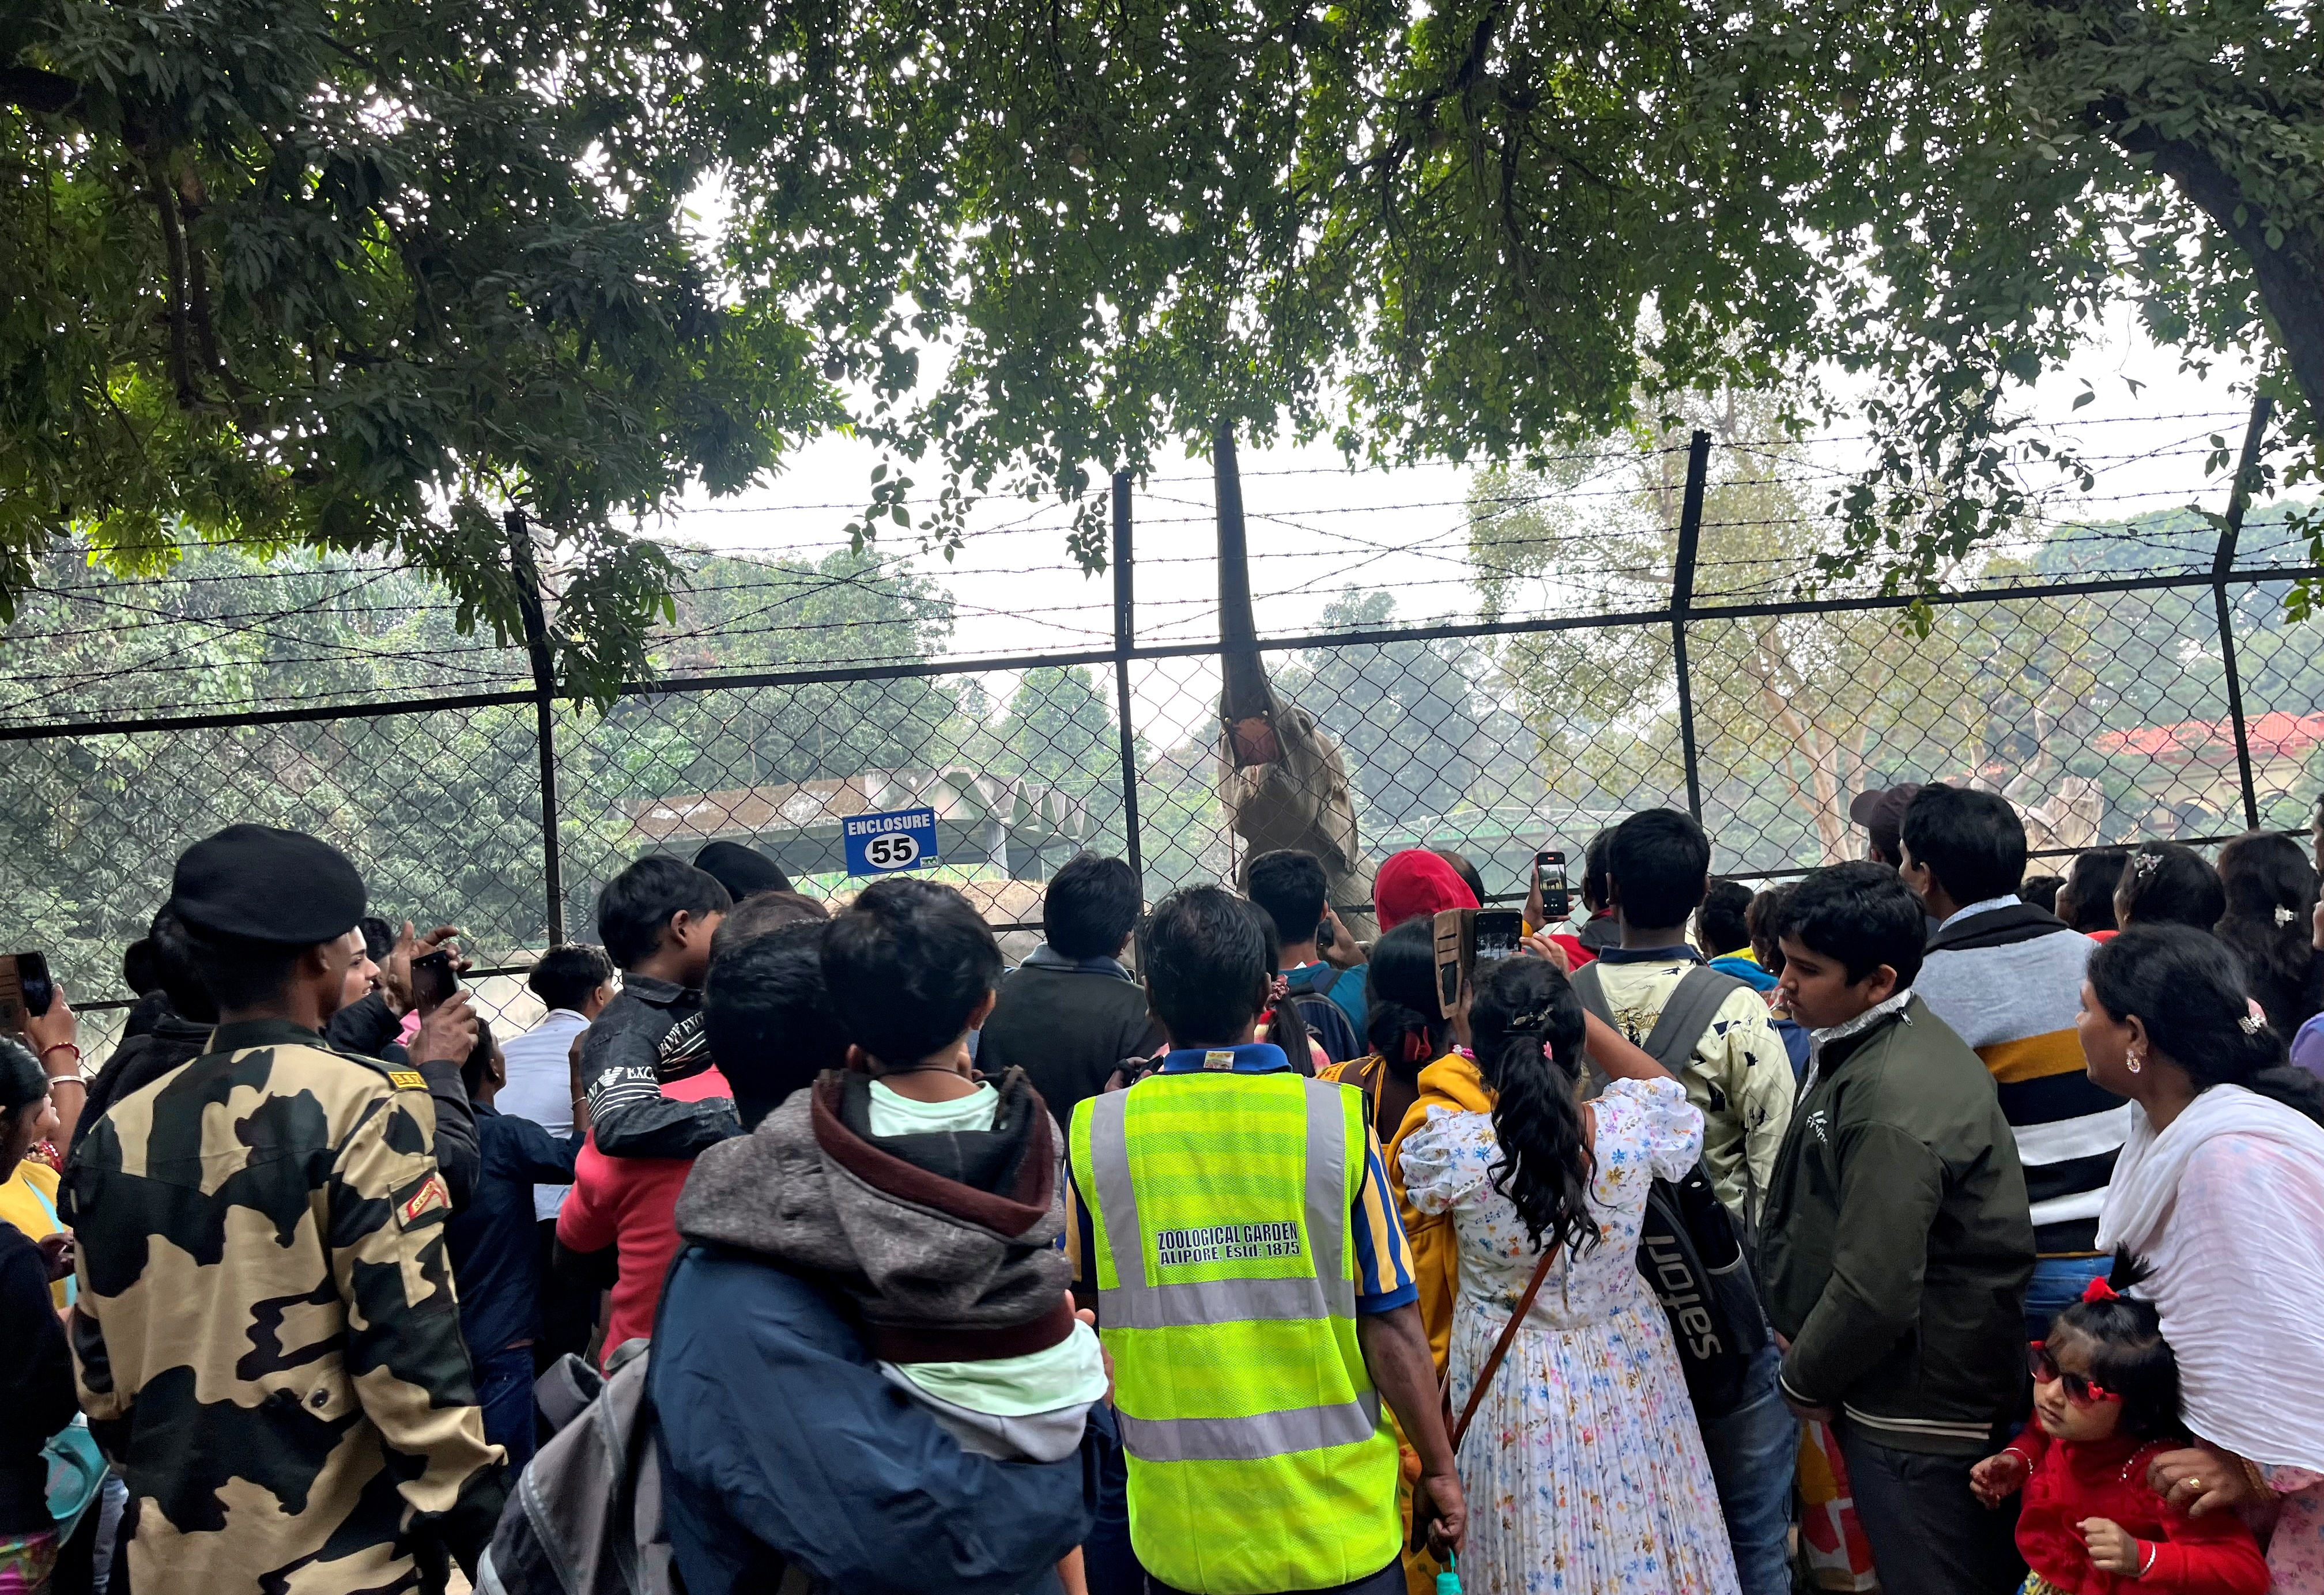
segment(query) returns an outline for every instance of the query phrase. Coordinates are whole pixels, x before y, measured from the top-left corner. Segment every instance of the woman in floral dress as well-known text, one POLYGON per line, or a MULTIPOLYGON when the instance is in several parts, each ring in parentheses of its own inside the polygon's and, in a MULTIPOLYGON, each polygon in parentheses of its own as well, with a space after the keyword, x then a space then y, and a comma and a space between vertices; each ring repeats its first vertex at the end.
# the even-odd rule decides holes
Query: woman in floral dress
POLYGON ((1641 1055, 1615 1061, 1613 1083, 1591 1104, 1576 1103, 1584 1011, 1562 974, 1544 960, 1518 956, 1482 974, 1470 1019, 1479 1071, 1496 1095, 1489 1113, 1427 1105, 1427 1121, 1405 1135, 1400 1163, 1408 1198, 1422 1213, 1451 1213, 1459 1238, 1460 1277, 1450 1360, 1452 1404, 1460 1410, 1545 1250, 1555 1254, 1541 1292, 1480 1406, 1459 1459, 1471 1517, 1459 1572, 1471 1595, 1734 1595, 1739 1587, 1709 1466, 1666 1319, 1633 1261, 1651 1179, 1683 1176, 1700 1156, 1703 1120, 1675 1081, 1641 1055))

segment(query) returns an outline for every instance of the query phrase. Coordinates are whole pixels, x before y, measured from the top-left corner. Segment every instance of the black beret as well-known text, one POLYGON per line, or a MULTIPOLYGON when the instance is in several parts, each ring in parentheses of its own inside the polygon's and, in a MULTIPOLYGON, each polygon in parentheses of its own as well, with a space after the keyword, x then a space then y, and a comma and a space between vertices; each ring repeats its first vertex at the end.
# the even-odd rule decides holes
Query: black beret
POLYGON ((759 893, 792 890, 792 880, 779 865, 756 850, 731 842, 721 840, 708 843, 693 856, 692 865, 716 879, 736 903, 759 893))
POLYGON ((330 844, 306 834, 246 824, 231 826, 189 847, 176 863, 170 908, 188 925, 217 933, 276 944, 307 945, 334 940, 354 927, 364 914, 365 892, 360 875, 346 856, 330 844))

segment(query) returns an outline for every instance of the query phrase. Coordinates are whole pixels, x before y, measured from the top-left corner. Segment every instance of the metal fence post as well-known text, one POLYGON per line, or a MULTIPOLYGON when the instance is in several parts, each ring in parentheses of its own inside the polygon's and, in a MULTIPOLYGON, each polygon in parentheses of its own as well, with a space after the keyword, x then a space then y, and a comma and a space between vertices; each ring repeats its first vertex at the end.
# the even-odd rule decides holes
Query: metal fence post
POLYGON ((2212 567, 2213 591, 2243 807, 2247 829, 2257 829, 2260 822, 2248 734, 2234 639, 2228 586, 2265 430, 2273 411, 2273 399, 2264 394, 2255 400, 2240 454, 2212 567))
POLYGON ((1111 497, 1114 579, 1114 660, 1124 825, 1128 862, 1143 891, 1142 853, 1138 803, 1138 778, 1130 677, 1130 651, 1134 644, 1131 478, 1128 471, 1116 471, 1111 477, 1111 497))
POLYGON ((1687 627, 1699 549, 1711 438, 1708 431, 1697 430, 1692 435, 1671 599, 1671 623, 1687 798, 1690 812, 1699 822, 1703 812, 1687 644, 1687 627))
POLYGON ((564 902, 553 723, 556 695, 554 659, 548 637, 538 569, 524 512, 512 509, 504 517, 512 570, 533 680, 540 787, 546 929, 549 946, 565 942, 564 902))

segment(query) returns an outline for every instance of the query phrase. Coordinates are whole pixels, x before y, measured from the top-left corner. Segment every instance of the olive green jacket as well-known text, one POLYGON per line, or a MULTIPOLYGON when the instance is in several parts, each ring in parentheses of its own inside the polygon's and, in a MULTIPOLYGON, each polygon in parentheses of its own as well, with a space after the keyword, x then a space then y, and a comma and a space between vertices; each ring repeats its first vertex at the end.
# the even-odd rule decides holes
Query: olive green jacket
POLYGON ((2035 1257, 2026 1188, 2014 1138, 1984 1063, 1915 996, 1850 1034, 1823 1034, 1775 1164, 1761 1232, 1760 1277, 1773 1328, 1791 1342, 1782 1368, 1785 1392, 1803 1405, 1834 1406, 1869 1440, 1902 1450, 1983 1455, 1993 1427, 2018 1415, 2025 1377, 2022 1305, 2035 1257))

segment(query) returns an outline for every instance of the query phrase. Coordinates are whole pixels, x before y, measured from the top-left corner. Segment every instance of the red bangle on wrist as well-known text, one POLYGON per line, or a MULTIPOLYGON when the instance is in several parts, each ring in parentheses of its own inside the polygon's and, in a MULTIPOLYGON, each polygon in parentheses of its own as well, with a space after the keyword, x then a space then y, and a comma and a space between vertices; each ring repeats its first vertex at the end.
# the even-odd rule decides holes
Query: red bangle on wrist
POLYGON ((81 1050, 76 1044, 69 1042, 60 1042, 51 1045, 41 1051, 40 1057, 43 1063, 51 1054, 60 1051, 70 1051, 77 1065, 83 1056, 81 1050))

